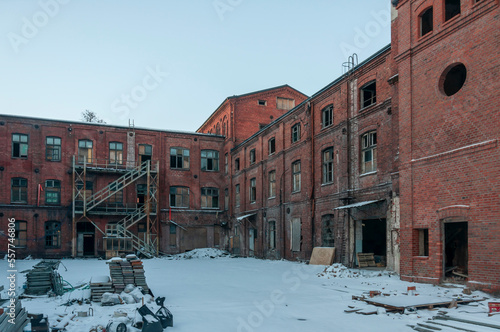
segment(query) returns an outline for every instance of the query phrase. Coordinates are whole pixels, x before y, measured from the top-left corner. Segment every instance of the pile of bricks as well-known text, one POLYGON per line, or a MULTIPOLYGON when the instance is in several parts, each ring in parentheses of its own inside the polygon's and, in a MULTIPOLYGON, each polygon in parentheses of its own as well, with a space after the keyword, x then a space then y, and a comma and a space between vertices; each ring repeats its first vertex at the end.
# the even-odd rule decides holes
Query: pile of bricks
POLYGON ((114 258, 107 262, 109 265, 112 284, 116 293, 121 293, 125 288, 129 284, 142 287, 145 292, 149 292, 149 288, 147 285, 144 272, 142 261, 135 255, 127 255, 125 259, 118 259, 114 258))

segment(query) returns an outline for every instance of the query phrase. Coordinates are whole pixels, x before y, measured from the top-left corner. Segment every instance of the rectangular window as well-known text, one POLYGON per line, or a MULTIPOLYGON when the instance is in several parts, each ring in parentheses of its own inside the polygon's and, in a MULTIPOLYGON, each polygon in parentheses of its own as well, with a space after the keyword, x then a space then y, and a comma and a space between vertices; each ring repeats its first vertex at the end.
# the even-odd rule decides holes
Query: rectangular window
POLYGON ((291 142, 294 143, 300 140, 301 133, 300 130, 300 123, 296 123, 298 124, 293 125, 291 132, 291 142))
POLYGON ((269 153, 267 154, 271 155, 275 153, 275 138, 273 137, 274 138, 270 138, 268 142, 268 149, 269 153))
POLYGON ((238 207, 240 206, 240 185, 238 184, 236 184, 235 189, 235 206, 238 207))
POLYGON ((80 202, 80 204, 84 201, 84 197, 87 201, 93 194, 93 182, 91 181, 86 181, 85 183, 85 187, 84 189, 83 181, 78 181, 76 184, 76 190, 77 188, 76 196, 76 200, 80 202))
POLYGON ((292 192, 297 192, 301 190, 301 162, 299 161, 297 161, 292 164, 292 192))
POLYGON ((86 160, 87 164, 92 162, 93 148, 93 142, 90 140, 79 140, 78 147, 78 159, 79 163, 84 163, 86 160))
POLYGON ((15 223, 15 231, 14 246, 17 248, 25 248, 27 245, 27 222, 25 221, 16 220, 15 223))
POLYGON ((225 188, 224 192, 225 194, 224 198, 225 200, 224 209, 227 211, 229 208, 229 192, 228 188, 225 188))
POLYGON ((454 17, 461 14, 461 1, 459 0, 445 0, 445 21, 447 21, 454 17))
POLYGON ((48 248, 60 248, 60 243, 61 223, 59 222, 53 221, 49 221, 45 223, 45 247, 48 248))
POLYGON ((333 105, 329 105, 322 110, 322 128, 325 128, 331 126, 333 123, 333 105))
POLYGON ((139 160, 141 164, 149 160, 150 162, 152 159, 152 145, 144 144, 139 144, 139 160))
POLYGON ((189 188, 185 187, 170 187, 170 207, 183 208, 188 208, 189 206, 189 188))
POLYGON ((120 165, 124 164, 123 163, 123 143, 115 142, 110 142, 109 145, 109 159, 111 164, 120 165))
POLYGON ((210 150, 202 150, 201 153, 201 170, 204 171, 218 171, 219 169, 219 153, 218 151, 210 150))
POLYGON ((110 191, 115 193, 107 199, 107 203, 111 205, 117 206, 118 205, 122 205, 123 201, 123 184, 118 184, 114 182, 110 183, 110 191))
POLYGON ((12 157, 17 158, 27 158, 28 156, 28 135, 22 134, 12 134, 12 157))
POLYGON ((429 236, 428 229, 420 229, 418 230, 419 242, 419 256, 429 256, 429 236))
POLYGON ((219 208, 219 190, 216 188, 202 188, 201 193, 201 207, 204 208, 219 208))
POLYGON ((427 9, 420 15, 420 36, 423 36, 433 31, 433 7, 431 7, 427 9))
POLYGON ((256 153, 255 149, 251 149, 253 150, 250 150, 249 161, 250 161, 250 165, 254 164, 256 161, 256 153))
POLYGON ((262 106, 266 106, 267 105, 267 101, 265 100, 258 100, 258 105, 262 106))
POLYGON ((170 167, 173 169, 189 169, 190 165, 190 153, 189 149, 179 148, 171 148, 170 151, 170 167))
POLYGON ((228 172, 228 153, 226 153, 225 156, 225 165, 224 170, 226 175, 228 172))
POLYGON ((269 183, 269 198, 272 198, 276 196, 276 171, 271 171, 270 170, 268 179, 269 183))
POLYGON ((377 139, 376 132, 371 132, 362 136, 362 173, 366 173, 376 171, 377 167, 377 152, 376 147, 377 143, 377 139))
POLYGON ((366 84, 360 89, 361 101, 361 108, 363 108, 367 107, 376 103, 376 81, 373 81, 366 84))
POLYGON ((57 137, 46 137, 46 160, 49 161, 61 161, 61 138, 57 137))
POLYGON ((256 178, 252 178, 250 181, 250 185, 249 192, 250 203, 255 203, 256 201, 256 178))
POLYGON ((240 160, 241 159, 237 158, 235 160, 235 171, 239 171, 240 169, 240 160))
POLYGON ((329 148, 328 148, 323 151, 323 175, 322 182, 323 184, 332 183, 333 181, 333 147, 329 148))
POLYGON ((23 178, 12 178, 11 181, 11 202, 14 203, 27 203, 27 179, 23 178))
POLYGON ((276 249, 276 222, 274 221, 269 221, 269 249, 276 249))
POLYGON ((176 240, 177 226, 173 224, 171 224, 169 228, 169 242, 171 247, 175 247, 176 245, 176 240))
POLYGON ((297 252, 301 250, 301 222, 300 218, 292 218, 291 223, 291 249, 292 251, 297 252))
POLYGON ((286 98, 277 97, 277 108, 280 109, 285 110, 289 110, 295 107, 295 100, 286 98))
POLYGON ((59 180, 46 180, 45 183, 45 203, 48 205, 60 205, 61 191, 61 184, 59 180))

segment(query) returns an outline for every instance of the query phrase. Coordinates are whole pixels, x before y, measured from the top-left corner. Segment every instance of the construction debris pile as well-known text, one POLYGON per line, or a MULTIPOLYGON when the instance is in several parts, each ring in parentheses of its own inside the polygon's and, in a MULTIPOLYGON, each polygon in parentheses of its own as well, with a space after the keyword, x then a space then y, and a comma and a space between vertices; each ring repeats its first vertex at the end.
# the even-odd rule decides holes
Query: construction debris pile
POLYGON ((15 332, 22 331, 24 327, 28 324, 28 319, 26 310, 22 306, 20 300, 16 299, 15 301, 11 301, 1 310, 3 311, 0 316, 0 331, 5 332, 15 332))
POLYGON ((64 292, 62 283, 62 279, 57 271, 60 261, 52 261, 44 260, 37 264, 28 272, 26 277, 27 281, 26 289, 24 294, 33 295, 42 295, 46 294, 50 291, 52 291, 57 295, 62 295, 64 292))
POLYGON ((111 280, 116 293, 120 293, 124 290, 126 286, 130 284, 141 287, 145 293, 149 293, 149 288, 146 282, 142 260, 138 259, 136 255, 127 255, 125 259, 119 258, 113 258, 106 263, 109 264, 111 280))

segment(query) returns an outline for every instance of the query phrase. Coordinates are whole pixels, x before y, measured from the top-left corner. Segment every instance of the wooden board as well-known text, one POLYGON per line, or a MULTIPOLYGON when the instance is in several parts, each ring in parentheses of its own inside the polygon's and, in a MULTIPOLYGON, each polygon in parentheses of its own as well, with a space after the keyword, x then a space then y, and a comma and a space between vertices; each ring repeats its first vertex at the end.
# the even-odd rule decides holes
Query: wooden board
POLYGON ((485 300, 483 298, 475 299, 463 299, 459 300, 451 298, 428 296, 394 296, 392 297, 384 297, 369 299, 365 299, 364 301, 370 304, 396 310, 403 310, 406 308, 432 308, 436 306, 449 306, 452 302, 461 303, 467 303, 485 300))
POLYGON ((333 262, 335 255, 335 248, 333 247, 314 247, 313 250, 310 260, 309 264, 312 265, 331 265, 333 262))
POLYGON ((372 253, 356 253, 357 258, 359 267, 375 267, 377 266, 374 259, 374 254, 372 253))

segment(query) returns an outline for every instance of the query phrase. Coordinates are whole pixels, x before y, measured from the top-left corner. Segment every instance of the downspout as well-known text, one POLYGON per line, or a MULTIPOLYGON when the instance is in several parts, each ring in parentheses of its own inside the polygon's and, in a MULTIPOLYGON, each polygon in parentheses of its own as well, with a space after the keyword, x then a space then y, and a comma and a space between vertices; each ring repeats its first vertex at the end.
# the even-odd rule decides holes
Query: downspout
POLYGON ((313 114, 313 106, 310 100, 307 104, 307 111, 309 111, 309 115, 311 119, 311 125, 310 129, 311 137, 311 144, 312 156, 311 163, 312 185, 310 198, 311 204, 311 242, 312 246, 311 251, 315 246, 315 182, 315 162, 316 158, 315 149, 315 132, 314 134, 315 126, 315 118, 313 114))
MULTIPOLYGON (((346 148, 347 156, 347 204, 351 203, 350 202, 351 184, 351 164, 352 160, 351 155, 351 131, 350 110, 353 105, 351 105, 350 95, 353 93, 352 83, 350 79, 350 72, 347 76, 346 113, 346 123, 347 145, 347 150, 346 148)), ((353 252, 351 258, 350 267, 354 267, 354 260, 356 249, 356 225, 353 221, 353 252)), ((351 210, 349 207, 347 210, 347 220, 348 230, 351 220, 351 210)))
POLYGON ((260 235, 261 248, 262 256, 264 256, 264 237, 265 233, 264 230, 265 226, 264 219, 265 218, 263 214, 266 213, 267 209, 265 211, 264 207, 265 199, 264 200, 265 195, 264 186, 264 180, 267 169, 265 166, 264 161, 264 144, 263 135, 260 136, 261 144, 261 152, 260 161, 262 170, 261 183, 261 211, 262 215, 261 236, 260 235))
POLYGON ((283 121, 282 123, 282 141, 283 147, 282 145, 283 150, 282 159, 282 174, 280 184, 280 191, 281 189, 280 198, 281 212, 282 230, 282 234, 283 258, 286 258, 286 236, 285 207, 284 203, 285 199, 284 195, 284 191, 285 186, 283 182, 285 181, 285 158, 286 154, 285 143, 285 126, 283 121))

